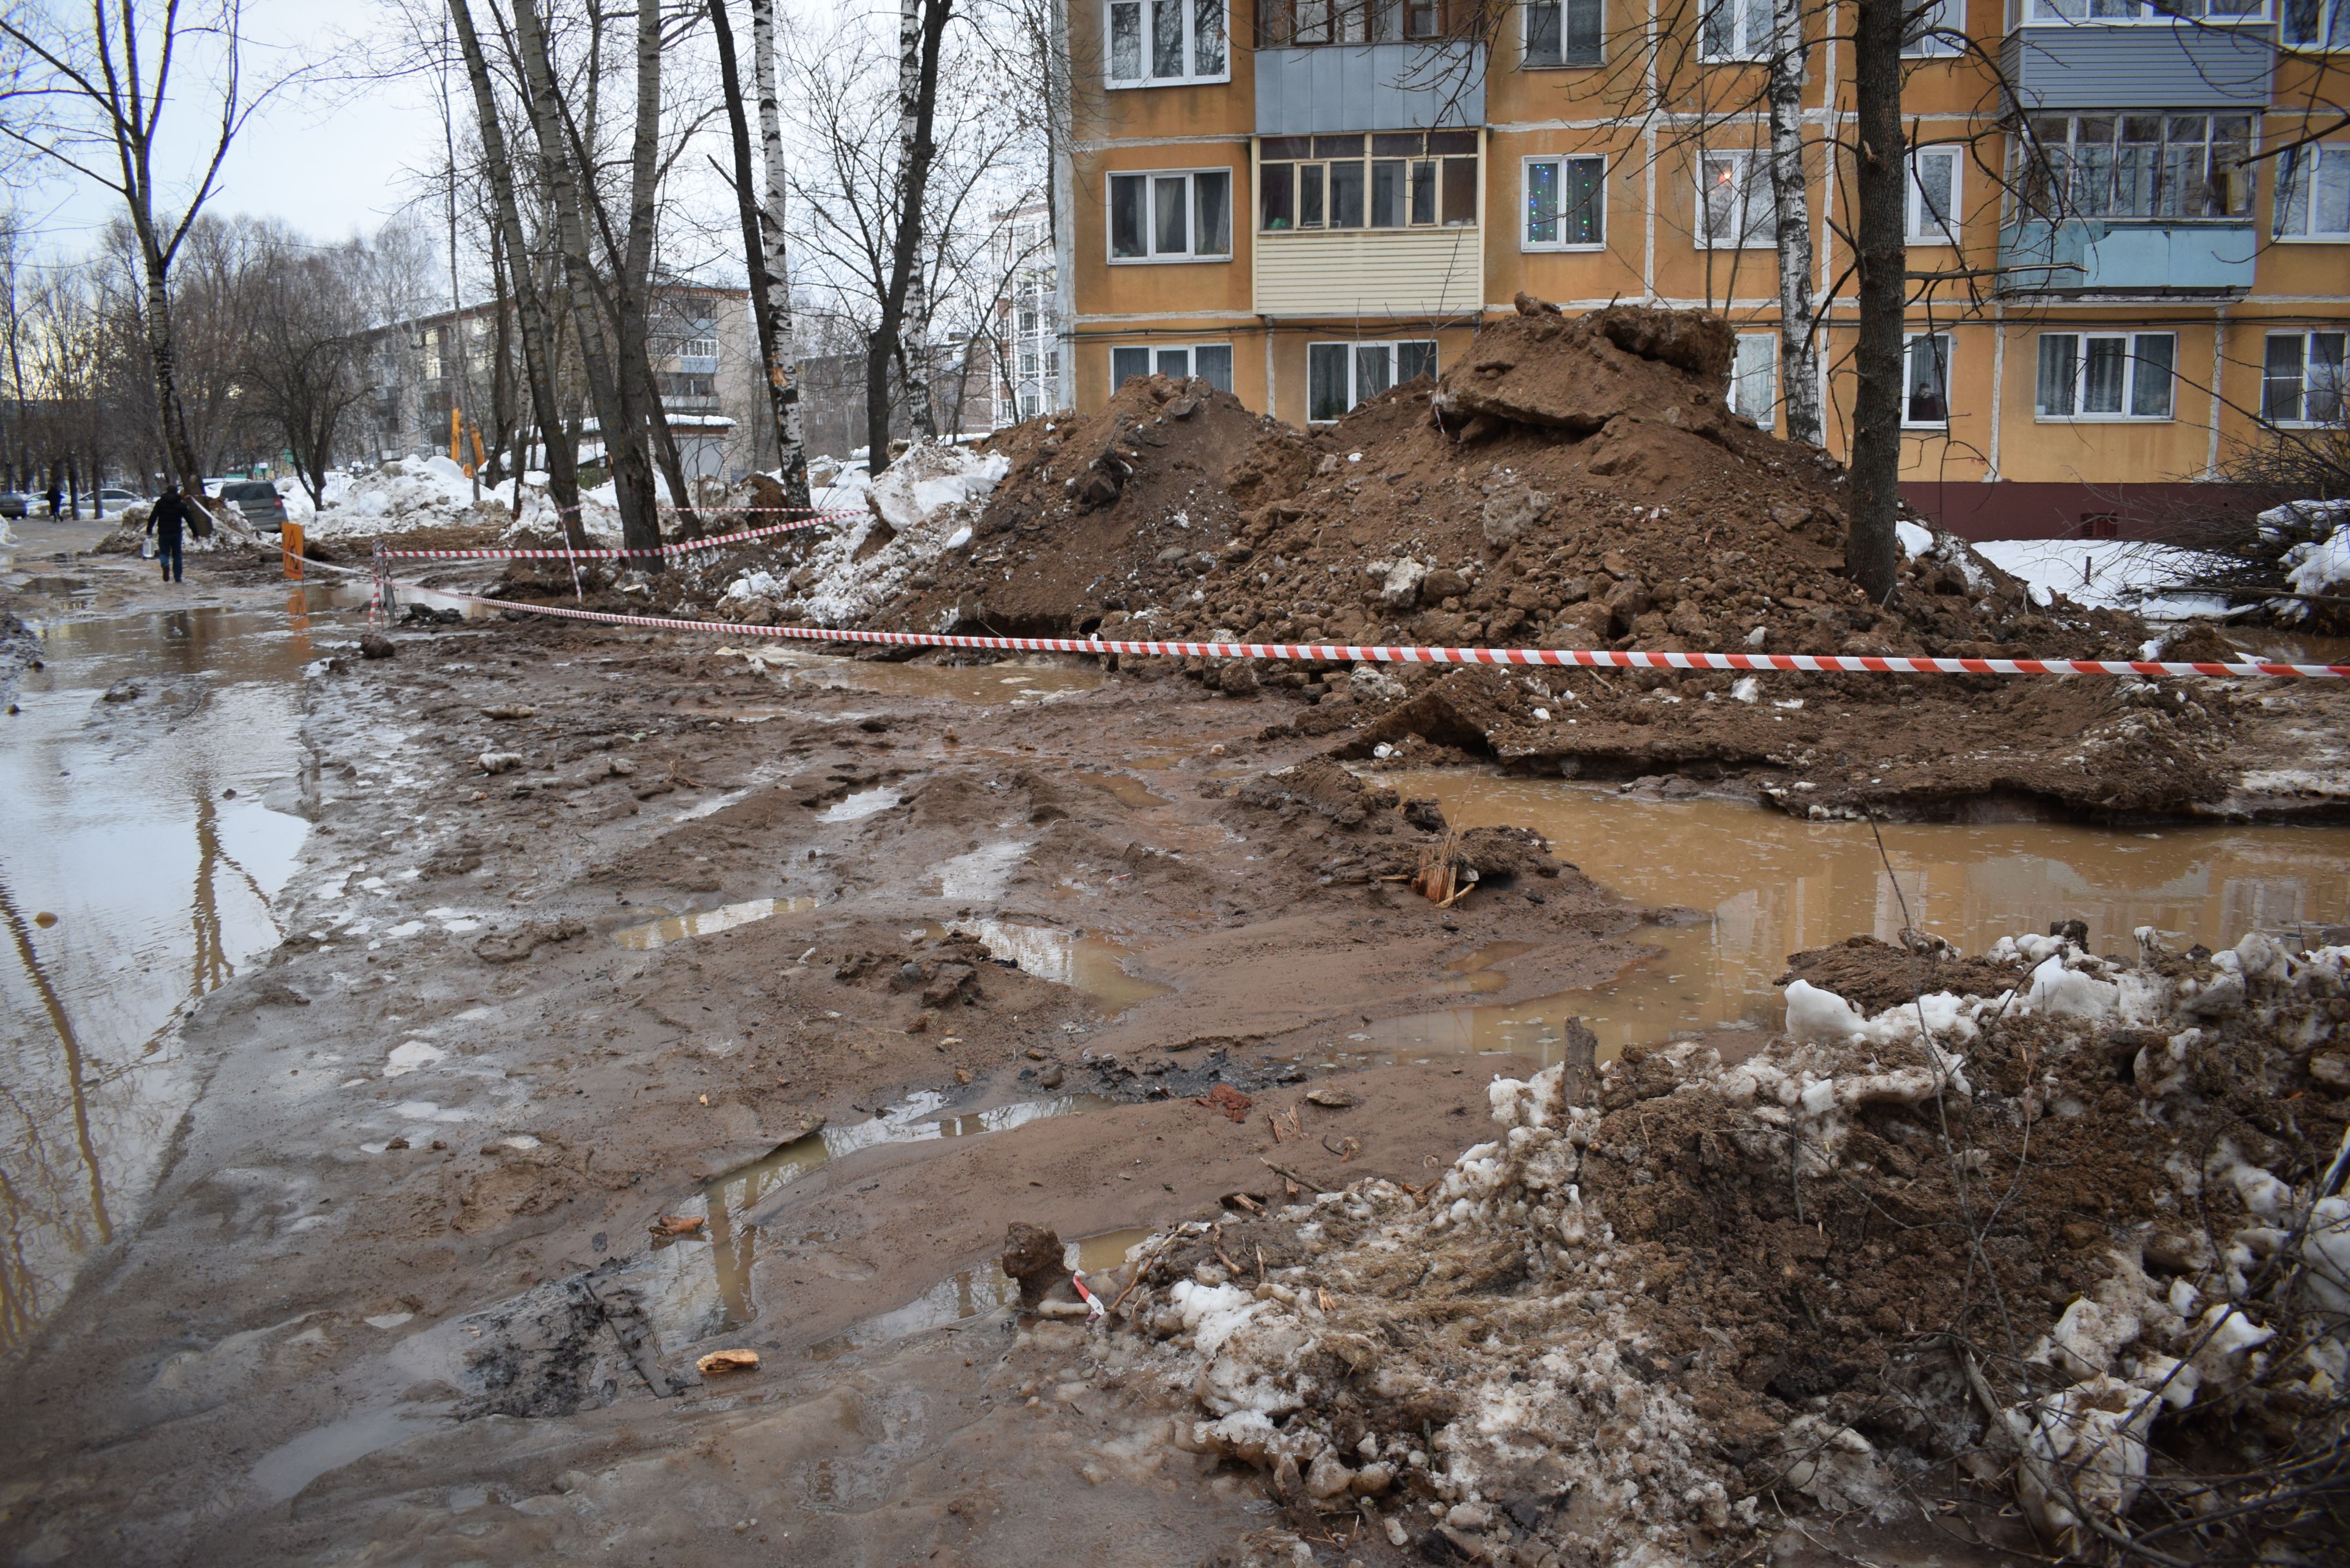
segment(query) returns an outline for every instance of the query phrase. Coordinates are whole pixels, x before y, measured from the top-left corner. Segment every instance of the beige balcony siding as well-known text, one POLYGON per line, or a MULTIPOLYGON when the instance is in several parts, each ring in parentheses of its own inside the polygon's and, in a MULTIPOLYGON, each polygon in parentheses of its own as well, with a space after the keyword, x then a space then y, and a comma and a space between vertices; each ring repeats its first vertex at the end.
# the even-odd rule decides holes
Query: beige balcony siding
POLYGON ((1260 233, 1254 236, 1253 308, 1258 315, 1294 317, 1417 317, 1472 313, 1481 306, 1483 274, 1481 228, 1466 227, 1260 233))

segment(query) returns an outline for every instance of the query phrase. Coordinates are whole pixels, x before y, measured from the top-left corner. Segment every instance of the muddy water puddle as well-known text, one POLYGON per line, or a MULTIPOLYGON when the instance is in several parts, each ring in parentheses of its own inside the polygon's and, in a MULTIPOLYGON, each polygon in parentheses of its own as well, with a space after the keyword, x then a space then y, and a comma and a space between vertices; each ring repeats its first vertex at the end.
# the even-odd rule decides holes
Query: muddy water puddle
MULTIPOLYGON (((2230 945, 2252 929, 2303 938, 2350 919, 2350 828, 2293 826, 2165 827, 2137 832, 2060 825, 1885 825, 1880 829, 1899 891, 1887 877, 1867 824, 1810 823, 1729 801, 1653 801, 1560 782, 1437 771, 1377 774, 1406 795, 1435 795, 1454 826, 1525 825, 1544 834, 1557 855, 1624 899, 1655 907, 1681 906, 1703 917, 1688 926, 1642 930, 1636 939, 1656 953, 1607 984, 1508 1006, 1461 1006, 1368 1024, 1332 1043, 1341 1056, 1511 1053, 1557 1061, 1564 1017, 1579 1014, 1599 1037, 1603 1054, 1687 1032, 1742 1025, 1776 1029, 1784 1011, 1778 979, 1788 954, 1866 932, 1891 942, 1908 923, 1979 954, 2004 934, 2045 930, 2054 919, 2086 919, 2096 951, 2131 951, 2133 929, 2153 924, 2177 945, 2230 945)), ((1463 991, 1498 981, 1510 955, 1489 950, 1456 962, 1463 991)))
POLYGON ((245 605, 64 618, 33 626, 46 668, 23 676, 0 761, 0 796, 10 804, 0 842, 0 1083, 7 1090, 0 1112, 0 1355, 14 1355, 63 1297, 81 1260, 131 1225, 161 1153, 198 1085, 172 1027, 185 1011, 281 938, 272 909, 310 829, 304 818, 263 804, 264 794, 285 805, 305 765, 299 734, 301 669, 319 654, 312 632, 329 630, 325 592, 293 590, 286 610, 245 605))
MULTIPOLYGON (((923 1091, 861 1123, 827 1126, 706 1182, 698 1199, 675 1211, 705 1219, 704 1236, 656 1243, 652 1311, 665 1335, 673 1333, 691 1340, 760 1318, 754 1290, 754 1268, 762 1253, 762 1228, 775 1224, 777 1194, 835 1159, 884 1145, 985 1136, 1051 1118, 1091 1114, 1113 1104, 1098 1096, 1078 1094, 977 1109, 951 1109, 945 1096, 923 1091)), ((858 1262, 818 1252, 809 1265, 820 1270, 859 1267, 858 1262)))
MULTIPOLYGON (((1011 1306, 1019 1300, 1019 1286, 992 1261, 979 1268, 957 1271, 904 1306, 863 1321, 846 1331, 808 1346, 802 1354, 808 1359, 823 1361, 880 1346, 1011 1306)), ((1130 1250, 1154 1234, 1149 1228, 1127 1228, 1068 1242, 1064 1249, 1064 1266, 1088 1277, 1122 1266, 1130 1250)))
POLYGON ((1150 998, 1169 993, 1170 987, 1133 975, 1124 968, 1132 950, 1108 940, 1075 931, 985 919, 951 922, 908 931, 908 940, 936 940, 950 933, 972 935, 981 940, 993 959, 1013 961, 1024 972, 1045 980, 1083 990, 1101 1002, 1106 1012, 1114 1014, 1150 998))
POLYGON ((692 913, 671 916, 612 931, 612 940, 621 948, 632 950, 651 950, 698 936, 712 935, 782 914, 805 912, 816 908, 819 901, 812 896, 748 900, 692 913))

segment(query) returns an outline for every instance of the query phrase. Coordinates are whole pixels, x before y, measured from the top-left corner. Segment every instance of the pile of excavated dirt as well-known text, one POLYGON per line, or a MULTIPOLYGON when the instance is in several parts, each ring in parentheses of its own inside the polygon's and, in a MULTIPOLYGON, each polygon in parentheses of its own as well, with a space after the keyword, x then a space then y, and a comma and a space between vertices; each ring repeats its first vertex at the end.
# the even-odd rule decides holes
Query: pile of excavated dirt
MULTIPOLYGON (((2054 1550, 2100 1551, 2097 1530, 2168 1533, 2179 1552, 2311 1562, 2337 1548, 2350 1351, 2350 1199, 2334 1194, 2350 1155, 2350 1058, 2339 1043, 2350 948, 2293 952, 2258 933, 2221 953, 2166 953, 2145 930, 2137 958, 2095 959, 2064 938, 2008 938, 1969 964, 2006 982, 1992 992, 1912 994, 1869 1017, 1807 981, 1790 985, 1788 1030, 1733 1064, 1700 1041, 1624 1054, 1581 1104, 1559 1069, 1490 1085, 1496 1134, 1419 1187, 1375 1179, 1313 1194, 1261 1184, 1262 1207, 1163 1232, 1132 1251, 1120 1327, 1158 1340, 1157 1383, 1176 1402, 1175 1445, 1255 1466, 1295 1532, 1316 1540, 1368 1529, 1429 1562, 1663 1564, 1748 1556, 1772 1537, 1852 1519, 1937 1525, 1945 1546, 2031 1551, 2016 1512, 2054 1550)), ((1907 981, 1912 955, 1886 946, 1842 950, 1854 989, 1907 981)), ((1308 1129, 1343 1133, 1343 1110, 1308 1129)))
MULTIPOLYGON (((1487 325, 1440 380, 1399 387, 1309 434, 1249 414, 1230 396, 1160 379, 1130 381, 1098 415, 1025 424, 998 439, 1011 467, 963 549, 951 549, 866 624, 883 628, 1275 642, 1959 656, 2140 657, 2148 629, 2121 611, 2085 608, 2015 580, 1952 536, 1904 522, 1900 592, 1876 607, 1842 574, 1846 475, 1822 450, 1780 441, 1729 410, 1722 398, 1730 329, 1714 317, 1618 306, 1574 320, 1524 298, 1517 317, 1487 325)), ((1677 772, 1814 817, 2054 809, 2083 815, 2221 810, 2241 771, 2225 757, 2235 719, 2226 690, 2205 684, 1932 677, 1471 670, 1126 658, 1119 667, 1147 678, 1180 673, 1232 696, 1287 690, 1314 706, 1284 721, 1307 735, 1350 731, 1337 754, 1419 763, 1494 760, 1523 770, 1623 778, 1677 772)))

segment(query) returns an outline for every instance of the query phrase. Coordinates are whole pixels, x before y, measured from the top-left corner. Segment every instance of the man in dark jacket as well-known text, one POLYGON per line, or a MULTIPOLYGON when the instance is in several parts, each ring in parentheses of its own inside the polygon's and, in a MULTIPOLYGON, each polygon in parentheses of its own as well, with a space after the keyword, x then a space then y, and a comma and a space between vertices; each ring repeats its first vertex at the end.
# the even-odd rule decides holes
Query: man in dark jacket
POLYGON ((147 524, 147 531, 155 536, 163 581, 182 582, 182 530, 188 516, 187 504, 176 488, 166 487, 155 504, 147 524))
POLYGON ((53 478, 47 489, 46 498, 47 502, 49 517, 54 520, 63 515, 64 493, 58 483, 53 478))

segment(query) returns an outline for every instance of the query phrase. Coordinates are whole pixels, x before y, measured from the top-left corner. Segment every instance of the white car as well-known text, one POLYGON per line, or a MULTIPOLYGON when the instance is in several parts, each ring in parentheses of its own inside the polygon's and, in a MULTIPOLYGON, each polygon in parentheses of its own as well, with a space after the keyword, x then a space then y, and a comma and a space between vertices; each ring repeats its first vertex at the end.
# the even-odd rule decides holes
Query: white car
POLYGON ((120 515, 125 509, 135 504, 145 504, 146 498, 130 491, 117 488, 103 488, 96 494, 96 516, 101 519, 120 515))

